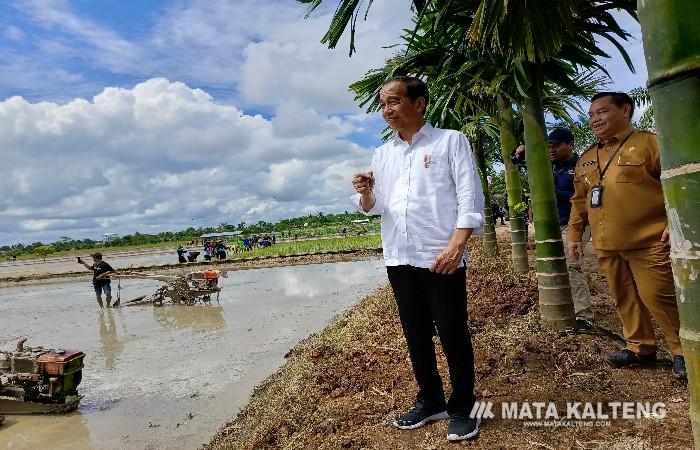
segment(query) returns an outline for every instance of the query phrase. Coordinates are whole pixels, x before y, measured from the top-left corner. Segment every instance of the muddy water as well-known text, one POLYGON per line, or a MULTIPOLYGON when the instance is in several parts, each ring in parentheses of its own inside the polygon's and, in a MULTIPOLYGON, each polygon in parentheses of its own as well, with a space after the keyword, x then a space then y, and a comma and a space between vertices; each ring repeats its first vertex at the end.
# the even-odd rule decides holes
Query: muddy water
MULTIPOLYGON (((101 312, 95 303, 89 282, 64 282, 0 289, 0 348, 13 349, 16 336, 30 335, 29 344, 81 349, 87 354, 80 392, 85 396, 78 411, 65 416, 10 416, 0 428, 0 448, 21 449, 155 449, 196 448, 211 437, 222 423, 234 416, 250 395, 253 387, 283 363, 283 354, 301 339, 324 328, 334 315, 348 308, 360 298, 387 281, 382 260, 239 271, 222 280, 223 290, 219 299, 220 305, 193 307, 125 307, 101 312)), ((122 280, 122 298, 131 298, 151 292, 158 284, 150 281, 122 280)))

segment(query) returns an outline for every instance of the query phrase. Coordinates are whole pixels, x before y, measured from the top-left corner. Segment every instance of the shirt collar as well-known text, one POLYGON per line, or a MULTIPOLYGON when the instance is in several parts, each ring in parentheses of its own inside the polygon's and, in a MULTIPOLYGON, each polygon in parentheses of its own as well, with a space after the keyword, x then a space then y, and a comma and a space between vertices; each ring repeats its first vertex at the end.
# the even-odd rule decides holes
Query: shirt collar
MULTIPOLYGON (((422 135, 429 140, 432 136, 434 131, 434 127, 426 121, 422 128, 415 134, 413 140, 414 144, 418 135, 422 135)), ((393 141, 395 146, 403 144, 408 144, 404 140, 399 137, 398 133, 394 132, 393 135, 393 141)))
POLYGON ((430 123, 426 122, 425 122, 424 126, 417 132, 423 135, 427 138, 431 138, 434 130, 434 128, 430 123))
MULTIPOLYGON (((608 143, 619 142, 621 142, 626 138, 634 131, 632 127, 628 126, 626 129, 615 135, 608 141, 608 143)), ((601 140, 600 139, 598 145, 601 147, 605 145, 605 143, 601 140)))

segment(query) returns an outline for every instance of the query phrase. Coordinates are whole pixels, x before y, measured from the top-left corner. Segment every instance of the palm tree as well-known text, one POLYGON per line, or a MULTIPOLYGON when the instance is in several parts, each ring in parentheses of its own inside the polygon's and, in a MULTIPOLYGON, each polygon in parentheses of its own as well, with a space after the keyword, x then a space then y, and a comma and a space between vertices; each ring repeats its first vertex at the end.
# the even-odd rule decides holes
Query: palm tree
POLYGON ((490 191, 487 176, 487 164, 485 155, 484 142, 485 137, 483 132, 476 130, 472 133, 470 141, 472 142, 474 156, 476 161, 484 196, 484 218, 483 245, 486 256, 493 257, 498 255, 498 245, 495 230, 495 219, 492 212, 490 191))
POLYGON ((640 107, 644 108, 641 117, 633 126, 636 128, 655 130, 656 129, 655 122, 655 118, 651 101, 651 96, 649 90, 643 87, 639 87, 632 90, 628 93, 634 102, 636 107, 640 107))
POLYGON ((469 38, 487 51, 497 52, 514 61, 516 82, 524 100, 522 106, 528 173, 535 226, 539 303, 543 320, 550 326, 560 329, 573 326, 574 318, 563 242, 561 237, 550 161, 548 157, 542 93, 547 79, 567 86, 573 74, 563 61, 582 67, 603 69, 596 61, 596 56, 607 56, 597 47, 595 35, 605 37, 615 44, 631 66, 626 53, 615 38, 626 39, 629 35, 621 29, 608 11, 615 6, 626 8, 634 17, 634 6, 628 1, 564 1, 550 2, 538 8, 528 7, 527 2, 504 2, 496 0, 483 0, 476 11, 469 30, 469 38))
MULTIPOLYGON (((506 175, 511 220, 512 250, 514 266, 519 273, 529 271, 527 256, 527 229, 524 217, 516 212, 516 205, 522 202, 519 172, 509 163, 511 151, 516 147, 516 137, 511 99, 516 97, 516 84, 512 76, 504 73, 497 63, 474 54, 467 49, 463 53, 452 54, 449 49, 458 47, 460 43, 435 41, 435 35, 431 33, 425 36, 423 27, 416 27, 420 31, 404 38, 412 47, 405 52, 401 51, 383 68, 370 71, 365 78, 351 86, 363 106, 369 103, 371 111, 377 107, 377 95, 382 84, 390 76, 409 73, 425 77, 435 94, 427 118, 438 126, 457 128, 450 123, 457 117, 465 117, 464 110, 482 109, 489 110, 490 123, 501 138, 501 154, 507 170, 506 175)), ((557 266, 559 259, 553 261, 549 255, 540 258, 539 273, 543 284, 553 279, 559 283, 542 287, 541 303, 544 320, 557 328, 568 327, 574 319, 568 276, 561 276, 557 266), (556 278, 546 278, 546 274, 554 273, 556 278)), ((547 111, 572 123, 567 110, 578 108, 570 95, 577 93, 590 94, 601 80, 593 73, 584 73, 577 76, 573 75, 575 88, 559 87, 547 82, 545 90, 547 111)), ((527 173, 534 179, 541 179, 539 187, 549 185, 545 192, 549 194, 550 203, 544 206, 549 209, 547 218, 554 224, 563 258, 564 257, 550 165, 545 177, 541 177, 531 170, 527 173)), ((485 231, 485 246, 491 246, 489 231, 485 231)), ((539 246, 551 245, 549 240, 544 240, 544 244, 539 246)), ((562 63, 552 66, 558 70, 562 63)), ((545 150, 546 164, 550 163, 545 150)), ((546 217, 542 211, 538 217, 546 217)), ((466 116, 475 114, 469 111, 466 116)))
POLYGON ((690 395, 690 414, 696 449, 700 449, 700 283, 697 275, 700 271, 700 221, 698 213, 700 209, 700 151, 697 146, 700 134, 700 13, 695 0, 640 2, 639 12, 649 79, 648 85, 656 114, 656 127, 658 131, 662 166, 662 181, 671 235, 671 258, 677 294, 681 325, 680 335, 687 365, 690 395))
POLYGON ((514 125, 514 110, 511 102, 506 100, 503 95, 497 95, 496 100, 502 157, 504 166, 511 231, 511 242, 513 266, 516 272, 525 273, 529 271, 529 265, 527 253, 528 242, 526 218, 516 212, 515 206, 522 203, 522 188, 519 170, 510 162, 510 154, 517 145, 518 141, 514 125))
POLYGON ((494 257, 498 254, 498 244, 495 229, 495 219, 493 215, 491 190, 488 181, 488 168, 492 166, 498 155, 498 146, 494 137, 498 131, 482 110, 471 110, 472 115, 464 116, 464 111, 452 111, 461 125, 461 131, 469 137, 477 165, 484 195, 484 213, 485 223, 483 237, 483 245, 487 256, 494 257))
MULTIPOLYGON (((425 30, 435 36, 446 36, 460 48, 476 48, 486 59, 499 58, 510 66, 520 99, 509 99, 518 105, 523 115, 528 173, 536 225, 538 289, 541 313, 544 325, 559 329, 574 327, 574 315, 563 244, 559 227, 551 168, 547 150, 542 94, 547 79, 575 91, 579 88, 573 81, 577 67, 603 69, 597 61, 597 57, 608 57, 597 44, 596 38, 608 39, 616 46, 631 68, 631 61, 618 39, 627 39, 628 33, 621 29, 609 11, 622 8, 635 17, 636 7, 633 0, 561 0, 539 4, 536 8, 527 2, 504 2, 500 0, 412 0, 412 6, 416 14, 414 36, 425 30)), ((321 41, 334 48, 347 25, 351 25, 350 54, 354 51, 354 32, 362 0, 340 0, 329 30, 321 41)), ((298 0, 310 5, 309 13, 321 4, 323 0, 298 0)))
MULTIPOLYGON (((506 63, 485 58, 468 48, 453 51, 460 46, 459 42, 453 42, 451 36, 441 39, 432 33, 428 26, 416 27, 421 32, 405 34, 403 40, 409 48, 397 52, 384 67, 372 70, 362 79, 351 85, 361 106, 368 106, 368 111, 378 111, 378 93, 384 81, 392 76, 410 74, 423 77, 431 87, 431 103, 428 113, 428 120, 441 127, 458 129, 466 124, 461 119, 454 123, 455 116, 466 117, 474 116, 475 107, 491 118, 487 121, 492 129, 491 137, 500 137, 501 162, 505 167, 511 229, 512 257, 516 272, 525 273, 529 271, 527 251, 527 228, 525 216, 516 213, 516 205, 522 203, 520 176, 518 171, 510 162, 510 154, 517 142, 513 107, 510 99, 518 94, 512 77, 502 69, 506 63)), ((548 83, 546 87, 545 108, 556 117, 573 122, 567 110, 579 108, 570 95, 582 92, 587 95, 591 95, 602 79, 593 73, 584 73, 577 77, 575 83, 578 87, 576 92, 548 83)), ((426 22, 430 16, 424 16, 426 22)))

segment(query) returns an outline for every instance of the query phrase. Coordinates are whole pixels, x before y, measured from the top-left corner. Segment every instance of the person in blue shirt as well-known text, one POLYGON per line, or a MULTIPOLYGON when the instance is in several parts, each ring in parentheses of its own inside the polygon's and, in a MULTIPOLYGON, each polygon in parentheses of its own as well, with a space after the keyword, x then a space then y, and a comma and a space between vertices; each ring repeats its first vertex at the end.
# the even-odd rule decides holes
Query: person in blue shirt
MULTIPOLYGON (((574 193, 574 171, 579 158, 578 154, 574 152, 574 137, 571 131, 565 128, 556 128, 548 134, 549 153, 552 164, 558 213, 563 241, 566 249, 567 241, 567 231, 571 208, 570 200, 574 193)), ((577 328, 582 331, 593 331, 593 315, 591 294, 585 276, 582 271, 581 264, 582 259, 575 261, 571 259, 567 252, 567 263, 577 321, 577 328)), ((511 153, 511 162, 521 170, 526 169, 525 156, 525 145, 520 145, 511 153)), ((590 239, 590 229, 586 228, 582 242, 587 243, 590 239)))

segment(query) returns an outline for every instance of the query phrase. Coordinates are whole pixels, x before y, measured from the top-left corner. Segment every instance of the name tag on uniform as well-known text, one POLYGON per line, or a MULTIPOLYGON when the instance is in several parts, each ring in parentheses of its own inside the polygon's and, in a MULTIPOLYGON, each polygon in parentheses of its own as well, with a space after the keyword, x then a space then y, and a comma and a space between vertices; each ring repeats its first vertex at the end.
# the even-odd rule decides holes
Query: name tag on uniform
POLYGON ((429 167, 430 163, 431 156, 426 154, 425 156, 424 154, 424 167, 427 168, 429 167))
POLYGON ((591 192, 590 207, 593 208, 600 208, 602 205, 602 200, 603 186, 599 184, 591 188, 591 192))

